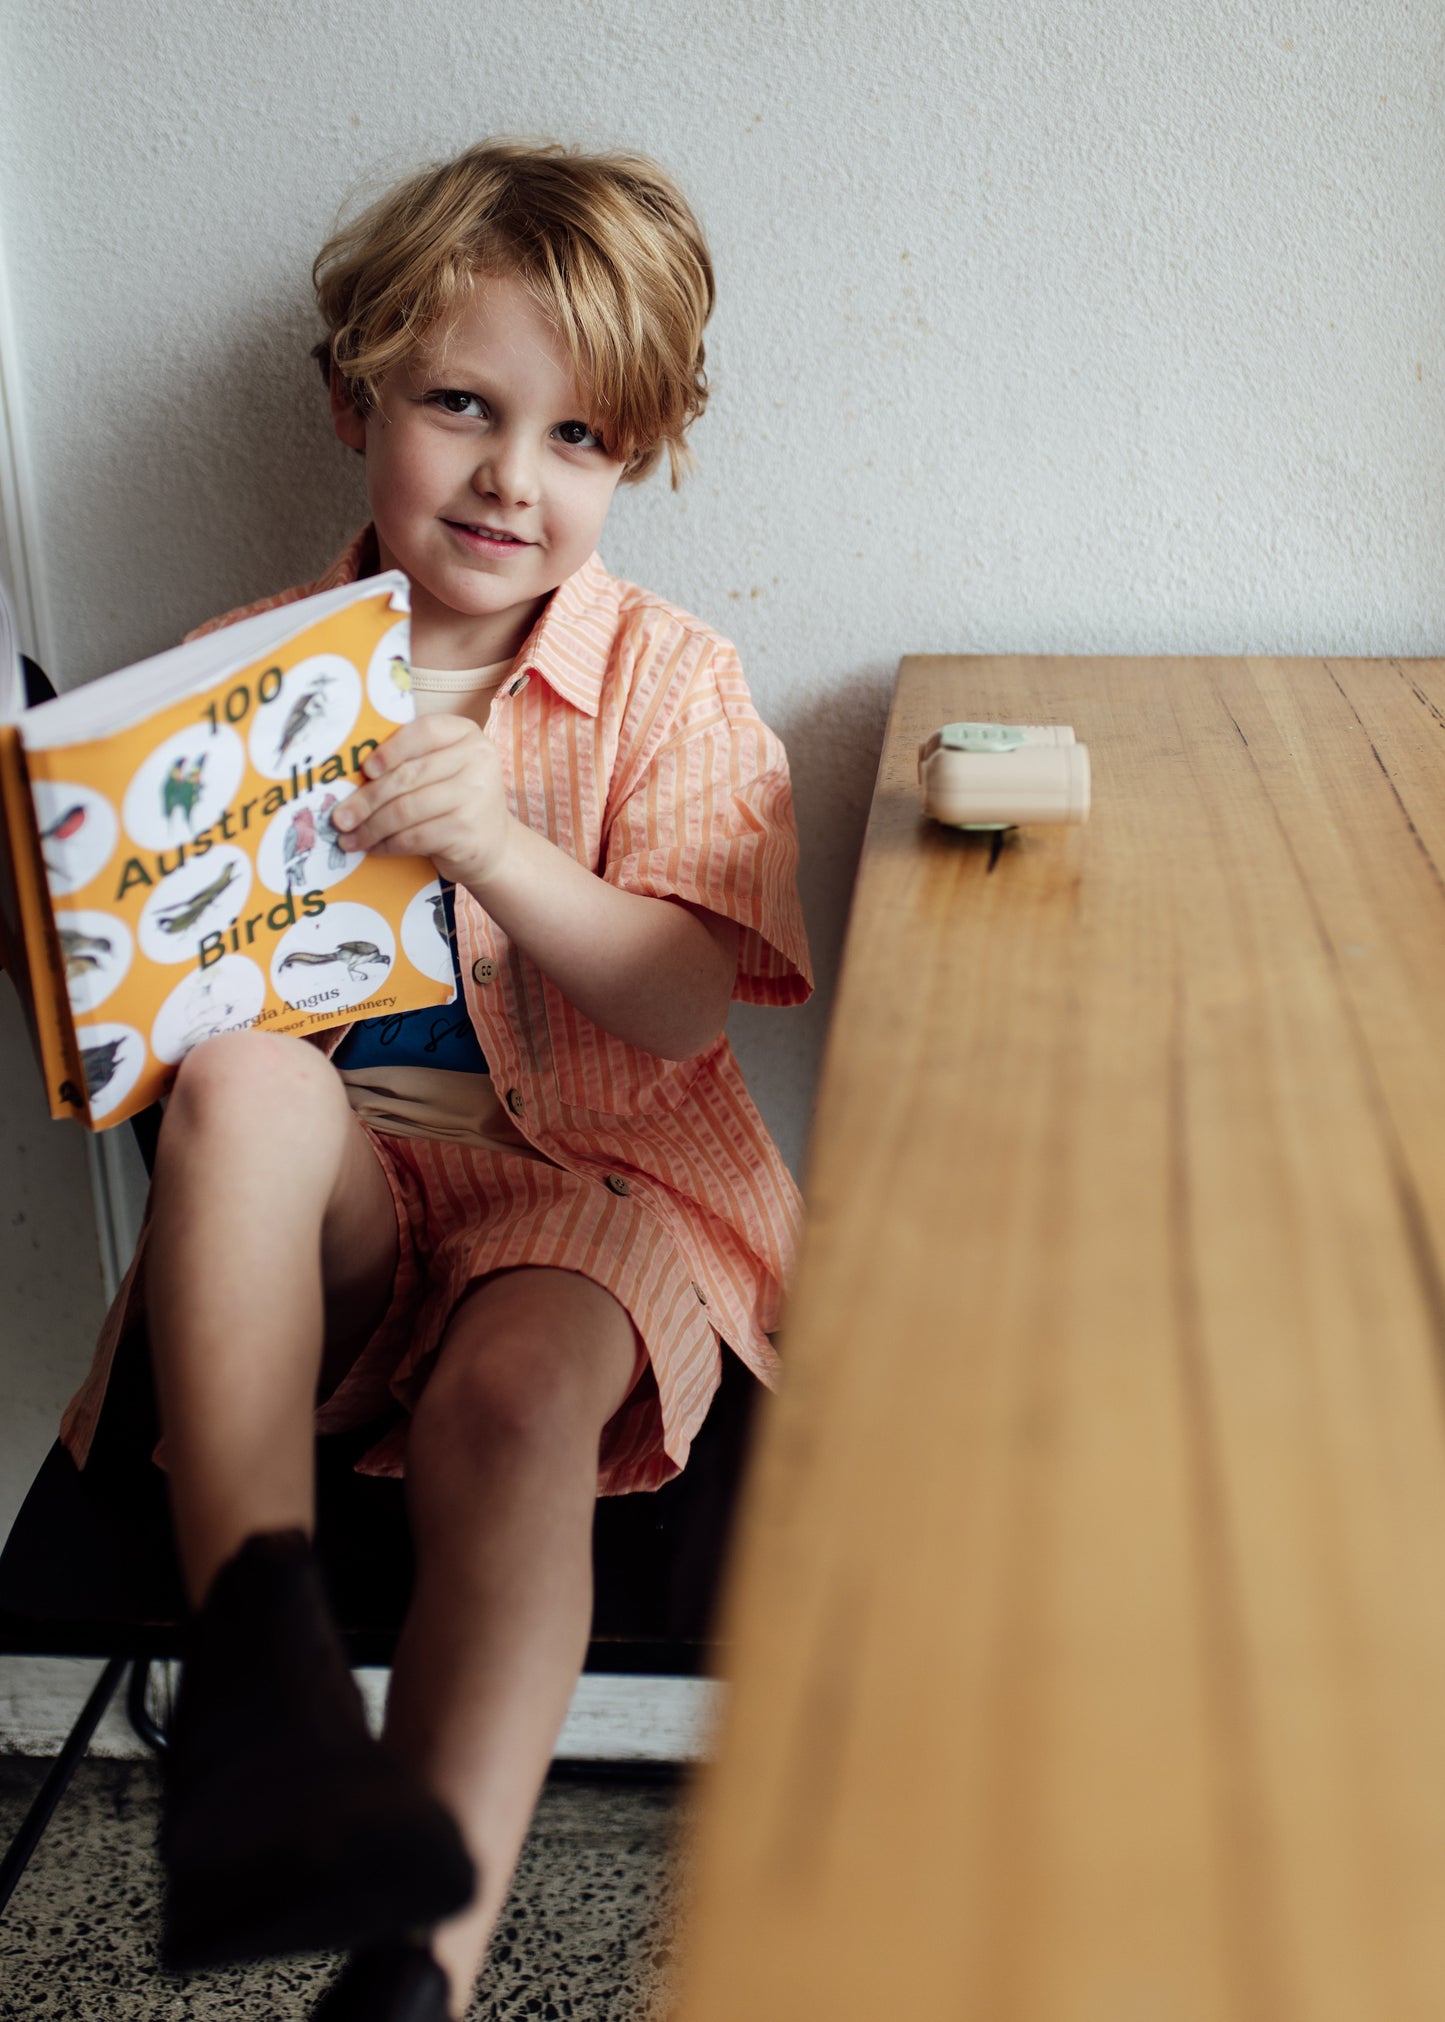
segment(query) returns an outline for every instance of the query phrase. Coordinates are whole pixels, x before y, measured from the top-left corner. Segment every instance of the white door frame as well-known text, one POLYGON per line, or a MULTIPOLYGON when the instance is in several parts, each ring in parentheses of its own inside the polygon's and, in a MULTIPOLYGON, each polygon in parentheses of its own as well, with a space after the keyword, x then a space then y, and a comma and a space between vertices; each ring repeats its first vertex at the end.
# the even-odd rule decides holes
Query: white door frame
MULTIPOLYGON (((21 647, 44 667, 60 688, 55 639, 42 556, 38 502, 24 416, 19 340, 13 312, 3 234, 0 230, 0 563, 15 610, 21 647)), ((102 1278, 107 1298, 112 1298, 133 1251, 138 1229, 125 1180, 120 1135, 114 1131, 85 1134, 102 1278)))

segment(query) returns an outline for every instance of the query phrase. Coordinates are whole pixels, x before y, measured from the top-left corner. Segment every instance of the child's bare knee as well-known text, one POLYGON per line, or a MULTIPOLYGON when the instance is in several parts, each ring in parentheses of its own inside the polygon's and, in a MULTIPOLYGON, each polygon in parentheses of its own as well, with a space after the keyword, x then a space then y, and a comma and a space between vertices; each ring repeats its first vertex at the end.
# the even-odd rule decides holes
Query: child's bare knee
POLYGON ((568 1354, 549 1354, 538 1342, 513 1333, 504 1326, 485 1340, 454 1342, 433 1373, 416 1413, 422 1435, 461 1441, 469 1451, 507 1449, 549 1451, 571 1431, 588 1431, 595 1415, 585 1381, 568 1354))
POLYGON ((160 1144, 183 1135, 221 1133, 238 1128, 248 1132, 271 1127, 275 1119, 310 1117, 336 1100, 335 1074, 323 1056, 304 1042, 278 1034, 238 1032, 219 1035, 201 1042, 181 1061, 166 1110, 160 1144))

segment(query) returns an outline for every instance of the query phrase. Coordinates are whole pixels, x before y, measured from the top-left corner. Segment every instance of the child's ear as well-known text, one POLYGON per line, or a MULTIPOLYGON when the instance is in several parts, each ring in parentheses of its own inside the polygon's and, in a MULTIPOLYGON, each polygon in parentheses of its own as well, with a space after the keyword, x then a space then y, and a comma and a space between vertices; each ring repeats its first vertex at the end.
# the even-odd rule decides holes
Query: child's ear
POLYGON ((365 421, 355 408, 345 381, 333 365, 328 377, 328 393, 334 432, 344 445, 360 453, 365 454, 366 440, 365 421))

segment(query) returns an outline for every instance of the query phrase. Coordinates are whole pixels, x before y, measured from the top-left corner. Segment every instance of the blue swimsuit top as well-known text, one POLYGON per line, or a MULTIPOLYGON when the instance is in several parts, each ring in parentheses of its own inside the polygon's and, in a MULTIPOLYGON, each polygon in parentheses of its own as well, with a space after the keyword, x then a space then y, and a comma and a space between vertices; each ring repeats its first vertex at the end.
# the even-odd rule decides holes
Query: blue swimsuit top
POLYGON ((410 1012, 378 1015, 355 1023, 331 1057, 336 1068, 361 1071, 379 1066, 423 1066, 457 1072, 488 1073, 488 1067, 469 1017, 462 988, 456 934, 454 884, 441 879, 446 928, 456 987, 456 1000, 452 1005, 424 1007, 410 1012))

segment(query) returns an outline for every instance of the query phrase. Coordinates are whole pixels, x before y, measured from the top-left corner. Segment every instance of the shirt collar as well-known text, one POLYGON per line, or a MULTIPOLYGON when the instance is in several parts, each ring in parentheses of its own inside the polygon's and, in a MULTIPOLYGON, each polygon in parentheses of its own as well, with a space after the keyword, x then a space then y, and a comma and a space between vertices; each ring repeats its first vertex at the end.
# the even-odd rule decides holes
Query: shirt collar
POLYGON ((346 546, 317 580, 308 586, 307 594, 315 594, 348 585, 379 571, 379 564, 374 529, 369 522, 346 546))
POLYGON ((557 694, 592 718, 599 714, 601 692, 617 632, 618 592, 614 581, 595 552, 553 592, 517 659, 518 670, 538 672, 557 694))
MULTIPOLYGON (((519 672, 536 672, 561 697, 592 718, 598 716, 602 687, 616 633, 618 591, 596 552, 553 592, 516 660, 519 672)), ((311 588, 313 593, 347 585, 377 571, 378 561, 374 530, 369 524, 347 545, 311 588)))

